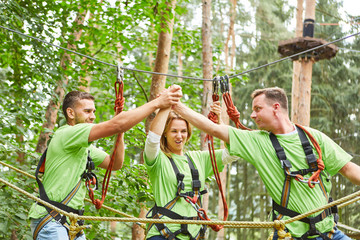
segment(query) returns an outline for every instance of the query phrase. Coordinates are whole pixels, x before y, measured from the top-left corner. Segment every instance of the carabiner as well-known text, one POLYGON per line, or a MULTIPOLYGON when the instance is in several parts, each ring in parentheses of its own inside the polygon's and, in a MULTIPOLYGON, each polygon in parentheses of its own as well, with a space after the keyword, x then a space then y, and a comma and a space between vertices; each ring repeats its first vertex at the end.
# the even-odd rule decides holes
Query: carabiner
POLYGON ((213 78, 213 94, 218 94, 220 82, 220 77, 217 76, 213 78))
POLYGON ((116 81, 120 83, 122 83, 124 75, 124 72, 122 66, 120 66, 120 63, 118 63, 117 68, 117 79, 116 81))
POLYGON ((221 91, 223 94, 227 92, 229 92, 229 78, 226 74, 224 77, 220 77, 220 81, 221 91))
MULTIPOLYGON (((309 178, 307 178, 301 179, 297 178, 299 182, 305 183, 309 183, 309 178)), ((316 185, 314 184, 318 184, 321 182, 319 180, 317 181, 313 182, 315 181, 310 181, 311 184, 316 185)))

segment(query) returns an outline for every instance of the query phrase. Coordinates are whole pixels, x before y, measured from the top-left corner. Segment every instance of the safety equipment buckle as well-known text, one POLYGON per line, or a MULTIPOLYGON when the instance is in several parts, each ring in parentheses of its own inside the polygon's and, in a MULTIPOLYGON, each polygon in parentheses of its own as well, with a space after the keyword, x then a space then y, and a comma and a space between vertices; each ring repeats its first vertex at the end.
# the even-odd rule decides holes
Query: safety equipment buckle
POLYGON ((184 190, 185 186, 183 182, 184 176, 184 174, 180 173, 178 173, 176 177, 177 177, 178 183, 178 189, 184 190))
POLYGON ((290 169, 292 166, 289 160, 285 159, 286 160, 280 160, 282 168, 284 169, 288 168, 286 169, 290 169))

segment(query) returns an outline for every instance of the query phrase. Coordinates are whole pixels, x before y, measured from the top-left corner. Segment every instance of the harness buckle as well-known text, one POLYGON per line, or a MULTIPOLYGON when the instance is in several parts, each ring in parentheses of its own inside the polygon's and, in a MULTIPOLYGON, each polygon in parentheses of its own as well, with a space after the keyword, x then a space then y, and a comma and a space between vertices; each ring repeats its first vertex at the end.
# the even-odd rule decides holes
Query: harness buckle
MULTIPOLYGON (((313 154, 306 155, 306 159, 309 165, 311 165, 316 164, 317 160, 314 154, 312 153, 313 154)), ((317 169, 317 166, 316 167, 317 169)))
MULTIPOLYGON (((88 161, 86 165, 86 169, 90 170, 94 170, 95 169, 95 165, 93 161, 91 160, 92 161, 88 161)), ((89 156, 88 158, 90 158, 89 156)))
POLYGON ((290 162, 290 161, 285 158, 285 159, 280 160, 282 168, 285 169, 286 168, 290 169, 292 166, 290 162))
POLYGON ((193 189, 200 189, 201 187, 201 181, 199 180, 193 180, 192 185, 193 189))
POLYGON ((181 188, 179 189, 184 190, 185 186, 183 182, 184 176, 184 174, 180 173, 179 172, 176 176, 178 181, 178 189, 181 188))
POLYGON ((90 171, 95 169, 95 165, 90 155, 90 149, 88 152, 86 167, 87 170, 91 170, 90 171))
POLYGON ((309 225, 310 227, 308 233, 309 236, 315 235, 319 233, 316 229, 315 223, 316 223, 315 219, 313 218, 309 218, 309 225))

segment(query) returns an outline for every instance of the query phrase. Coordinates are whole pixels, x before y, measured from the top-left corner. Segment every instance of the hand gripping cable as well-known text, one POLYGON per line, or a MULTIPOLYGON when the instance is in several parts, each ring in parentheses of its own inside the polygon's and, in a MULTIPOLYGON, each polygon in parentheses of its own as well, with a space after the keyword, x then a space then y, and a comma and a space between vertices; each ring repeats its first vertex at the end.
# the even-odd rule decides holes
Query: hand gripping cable
MULTIPOLYGON (((214 174, 221 196, 223 204, 224 212, 224 219, 222 220, 226 221, 228 216, 228 208, 225 197, 223 191, 222 185, 218 168, 216 160, 214 147, 213 136, 207 134, 205 138, 205 141, 207 141, 212 165, 214 174)), ((218 101, 219 99, 218 90, 219 86, 219 82, 217 77, 215 77, 213 81, 213 93, 212 98, 213 102, 218 101)), ((210 220, 207 215, 204 209, 201 208, 197 210, 198 212, 198 216, 203 220, 210 220)), ((215 123, 219 121, 218 117, 214 112, 210 111, 208 115, 208 118, 215 123)), ((223 228, 223 225, 210 225, 210 226, 213 230, 217 232, 223 228)))
MULTIPOLYGON (((118 133, 116 140, 114 150, 111 156, 111 158, 107 169, 105 174, 103 183, 102 188, 102 193, 101 200, 99 199, 94 199, 94 196, 93 189, 88 186, 92 183, 86 183, 86 185, 89 191, 89 196, 96 208, 96 209, 100 209, 101 208, 106 196, 110 180, 111 174, 115 159, 116 151, 119 144, 121 137, 120 133, 119 135, 118 133)), ((115 89, 115 97, 116 95, 114 110, 116 114, 116 115, 122 112, 124 106, 124 102, 125 100, 123 96, 123 71, 122 69, 119 65, 117 68, 117 79, 114 85, 115 89)))

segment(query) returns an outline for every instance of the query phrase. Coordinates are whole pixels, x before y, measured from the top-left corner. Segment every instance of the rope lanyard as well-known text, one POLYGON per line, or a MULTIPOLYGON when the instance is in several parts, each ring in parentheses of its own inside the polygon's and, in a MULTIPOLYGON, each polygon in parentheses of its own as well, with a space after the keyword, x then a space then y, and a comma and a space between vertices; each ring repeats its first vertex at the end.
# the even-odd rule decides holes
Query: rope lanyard
MULTIPOLYGON (((214 174, 219 189, 223 204, 224 212, 224 216, 223 220, 226 221, 228 216, 228 208, 227 203, 225 198, 221 181, 216 159, 214 147, 213 136, 207 134, 204 140, 208 143, 208 147, 211 161, 214 174)), ((213 102, 218 101, 219 101, 218 89, 219 87, 219 82, 214 79, 213 84, 213 93, 212 98, 213 102)), ((218 123, 219 121, 218 117, 214 112, 210 111, 208 115, 208 118, 215 123, 218 123)), ((204 209, 198 209, 201 210, 203 214, 199 214, 199 217, 203 220, 210 220, 207 215, 204 209)), ((210 226, 213 230, 217 232, 223 228, 223 225, 210 225, 210 226)))
MULTIPOLYGON (((93 204, 95 205, 96 209, 100 209, 101 208, 106 196, 110 180, 111 174, 115 159, 116 152, 120 141, 121 139, 121 134, 117 134, 117 136, 113 153, 112 152, 111 158, 106 171, 102 187, 102 193, 101 200, 99 199, 94 199, 94 189, 88 187, 89 191, 89 196, 93 204)), ((116 96, 114 110, 116 114, 117 115, 122 112, 124 106, 124 102, 125 100, 123 96, 123 72, 122 68, 118 65, 117 70, 117 77, 116 81, 114 85, 115 91, 115 98, 116 96)), ((87 181, 87 186, 91 185, 87 181)))

